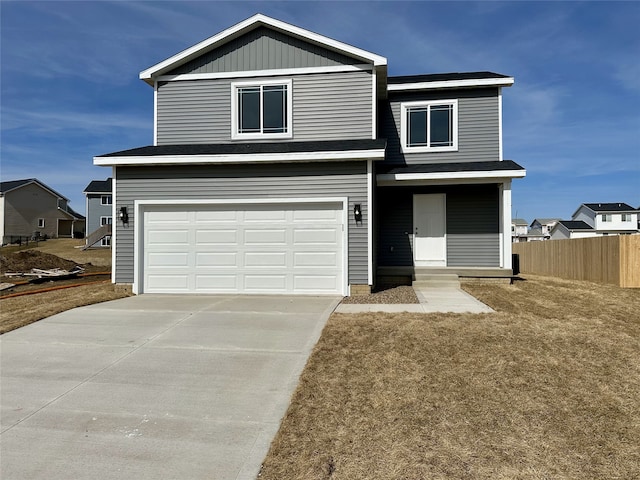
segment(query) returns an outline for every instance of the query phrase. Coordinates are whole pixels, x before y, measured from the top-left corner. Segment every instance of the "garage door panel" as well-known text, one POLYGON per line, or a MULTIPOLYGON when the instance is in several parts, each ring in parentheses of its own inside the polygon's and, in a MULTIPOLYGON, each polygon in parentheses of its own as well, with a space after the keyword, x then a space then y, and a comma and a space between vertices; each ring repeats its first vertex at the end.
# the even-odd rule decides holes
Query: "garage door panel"
POLYGON ((144 230, 142 236, 144 240, 141 291, 153 293, 314 293, 341 294, 343 289, 345 259, 342 203, 324 203, 318 204, 198 205, 151 206, 142 211, 144 230))

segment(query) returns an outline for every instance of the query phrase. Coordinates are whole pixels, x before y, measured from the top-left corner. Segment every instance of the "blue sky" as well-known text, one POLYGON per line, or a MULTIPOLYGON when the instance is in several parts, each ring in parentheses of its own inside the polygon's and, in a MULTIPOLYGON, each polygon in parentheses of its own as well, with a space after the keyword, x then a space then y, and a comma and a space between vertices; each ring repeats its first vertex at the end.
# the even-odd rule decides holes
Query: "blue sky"
POLYGON ((514 181, 513 214, 530 221, 540 217, 570 218, 581 202, 624 202, 640 207, 640 2, 182 2, 0 1, 1 31, 1 104, 0 173, 2 181, 36 177, 70 199, 72 207, 83 214, 85 207, 83 190, 91 180, 108 178, 112 170, 91 165, 94 155, 153 144, 153 89, 137 78, 140 71, 259 12, 387 57, 390 75, 403 75, 487 70, 515 76, 515 85, 503 91, 504 156, 526 167, 527 178, 514 181))

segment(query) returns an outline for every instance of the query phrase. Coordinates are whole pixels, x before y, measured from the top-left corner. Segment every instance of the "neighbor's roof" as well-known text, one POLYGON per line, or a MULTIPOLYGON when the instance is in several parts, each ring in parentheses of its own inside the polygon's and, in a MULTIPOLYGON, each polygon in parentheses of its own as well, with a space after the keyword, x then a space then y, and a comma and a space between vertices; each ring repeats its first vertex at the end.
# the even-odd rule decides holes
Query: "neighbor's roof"
POLYGON ((261 14, 257 14, 197 44, 141 72, 140 78, 153 86, 153 79, 178 67, 195 58, 215 49, 228 42, 262 26, 268 27, 339 53, 359 59, 366 63, 371 63, 376 66, 387 66, 386 58, 301 28, 261 14))
POLYGON ((91 181, 89 185, 85 189, 83 193, 87 194, 96 193, 112 193, 112 178, 109 178, 105 180, 95 180, 91 181))
POLYGON ((590 225, 583 221, 565 220, 561 220, 557 223, 562 225, 571 231, 582 230, 594 230, 590 225))
POLYGON ((595 212, 615 212, 636 211, 636 209, 625 203, 585 203, 581 205, 583 205, 595 212))
POLYGON ((484 71, 480 72, 465 72, 429 74, 421 75, 399 76, 388 77, 388 91, 426 90, 449 88, 462 88, 488 86, 497 87, 510 87, 514 82, 514 77, 492 72, 484 71))
POLYGON ((531 226, 535 223, 537 222, 541 224, 542 225, 550 223, 557 222, 561 220, 560 218, 536 218, 532 221, 531 226))
POLYGON ((42 188, 48 191, 53 195, 60 198, 69 201, 66 197, 60 194, 35 178, 26 179, 16 180, 10 181, 0 182, 0 193, 5 194, 13 190, 20 188, 29 184, 34 183, 38 185, 42 188))
POLYGON ((528 225, 528 222, 525 220, 521 218, 514 218, 513 220, 512 218, 512 223, 514 223, 516 225, 528 225))

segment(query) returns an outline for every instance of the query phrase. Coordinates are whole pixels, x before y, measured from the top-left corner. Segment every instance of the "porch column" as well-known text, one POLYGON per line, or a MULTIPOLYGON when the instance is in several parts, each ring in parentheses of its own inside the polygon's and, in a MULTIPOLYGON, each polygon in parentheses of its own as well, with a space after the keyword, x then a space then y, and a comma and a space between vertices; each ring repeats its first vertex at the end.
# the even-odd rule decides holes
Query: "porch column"
POLYGON ((512 209, 511 186, 511 179, 505 181, 499 186, 500 194, 500 217, 501 221, 500 225, 500 243, 502 255, 501 262, 501 267, 509 269, 512 269, 512 256, 511 233, 511 213, 512 209))

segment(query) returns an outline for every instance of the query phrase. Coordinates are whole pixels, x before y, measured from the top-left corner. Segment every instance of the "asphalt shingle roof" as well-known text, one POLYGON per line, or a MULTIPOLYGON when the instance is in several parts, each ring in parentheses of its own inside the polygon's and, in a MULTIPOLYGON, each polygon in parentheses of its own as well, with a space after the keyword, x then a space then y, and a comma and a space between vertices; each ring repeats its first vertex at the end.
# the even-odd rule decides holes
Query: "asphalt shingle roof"
POLYGON ((629 205, 625 203, 584 203, 583 205, 587 207, 596 212, 608 212, 631 211, 635 211, 636 209, 629 205))
POLYGON ((84 190, 85 193, 112 193, 112 178, 109 178, 105 180, 94 180, 90 182, 90 183, 84 190))
POLYGON ((476 171, 480 172, 487 171, 518 170, 524 170, 524 168, 512 160, 506 160, 502 161, 463 162, 420 164, 394 168, 385 173, 394 174, 423 173, 458 172, 476 171))
POLYGON ((593 229, 590 225, 583 221, 565 220, 561 220, 557 223, 561 224, 570 230, 593 230, 593 229))
POLYGON ((480 72, 461 72, 449 73, 427 74, 419 75, 397 76, 392 76, 388 77, 388 84, 401 84, 410 83, 433 82, 445 81, 468 80, 473 80, 491 78, 510 78, 510 76, 487 71, 482 71, 480 72))

